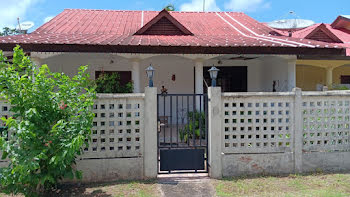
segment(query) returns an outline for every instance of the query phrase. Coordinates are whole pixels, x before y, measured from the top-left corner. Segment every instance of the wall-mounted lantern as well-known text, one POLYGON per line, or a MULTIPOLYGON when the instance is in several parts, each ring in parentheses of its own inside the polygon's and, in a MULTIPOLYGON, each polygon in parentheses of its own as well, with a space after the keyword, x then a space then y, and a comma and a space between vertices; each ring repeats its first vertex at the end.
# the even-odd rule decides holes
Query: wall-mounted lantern
POLYGON ((147 77, 149 78, 149 87, 153 87, 153 81, 154 71, 155 71, 151 64, 150 65, 146 70, 147 77))
POLYGON ((217 69, 214 65, 211 67, 212 68, 208 70, 211 78, 212 80, 212 87, 216 87, 216 81, 219 70, 220 69, 217 69))

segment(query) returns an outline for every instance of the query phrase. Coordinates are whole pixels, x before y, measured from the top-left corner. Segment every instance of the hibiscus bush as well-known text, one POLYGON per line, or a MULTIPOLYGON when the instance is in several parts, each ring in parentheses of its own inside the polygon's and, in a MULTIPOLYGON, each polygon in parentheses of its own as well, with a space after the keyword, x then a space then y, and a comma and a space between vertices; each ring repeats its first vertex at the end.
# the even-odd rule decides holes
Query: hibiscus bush
POLYGON ((27 196, 36 196, 44 194, 55 186, 61 179, 70 178, 82 178, 82 173, 73 169, 76 157, 82 153, 84 145, 88 145, 94 115, 92 111, 93 102, 96 94, 95 89, 92 85, 86 72, 87 66, 80 67, 78 74, 71 78, 63 73, 54 73, 50 71, 47 65, 35 66, 17 45, 14 51, 12 62, 7 60, 0 50, 0 84, 1 98, 7 101, 11 106, 12 117, 2 118, 2 121, 6 123, 7 131, 11 134, 7 140, 7 132, 3 132, 0 138, 0 152, 2 152, 2 159, 9 159, 9 166, 0 169, 0 188, 2 192, 15 194, 21 193, 27 196))

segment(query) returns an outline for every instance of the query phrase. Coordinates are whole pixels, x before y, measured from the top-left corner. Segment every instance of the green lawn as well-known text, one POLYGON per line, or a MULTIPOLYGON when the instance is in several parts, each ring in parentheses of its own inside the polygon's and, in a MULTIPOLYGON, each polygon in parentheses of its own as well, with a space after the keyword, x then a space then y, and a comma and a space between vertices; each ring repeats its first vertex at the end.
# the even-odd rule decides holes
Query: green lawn
MULTIPOLYGON (((212 183, 219 197, 232 196, 273 197, 277 196, 282 197, 341 197, 350 196, 350 174, 315 174, 313 175, 292 175, 285 177, 272 177, 268 176, 264 177, 249 177, 231 178, 219 180, 212 180, 212 183)), ((158 189, 156 180, 150 181, 120 181, 104 184, 74 185, 63 186, 50 196, 65 196, 92 197, 147 197, 160 196, 160 192, 158 189)), ((0 196, 10 197, 0 193, 0 196)))
MULTIPOLYGON (((66 197, 124 197, 148 197, 159 196, 159 192, 157 188, 156 179, 151 181, 120 181, 103 184, 93 184, 77 186, 78 185, 70 185, 60 186, 60 189, 48 196, 55 197, 53 196, 66 197)), ((10 195, 5 195, 0 193, 0 197, 10 197, 10 195)), ((19 195, 15 197, 23 197, 19 195)))
POLYGON ((212 180, 218 196, 253 196, 266 197, 270 196, 289 197, 327 197, 341 197, 350 196, 350 174, 317 174, 313 175, 291 175, 287 177, 273 177, 265 176, 267 177, 244 178, 232 178, 220 180, 212 180))

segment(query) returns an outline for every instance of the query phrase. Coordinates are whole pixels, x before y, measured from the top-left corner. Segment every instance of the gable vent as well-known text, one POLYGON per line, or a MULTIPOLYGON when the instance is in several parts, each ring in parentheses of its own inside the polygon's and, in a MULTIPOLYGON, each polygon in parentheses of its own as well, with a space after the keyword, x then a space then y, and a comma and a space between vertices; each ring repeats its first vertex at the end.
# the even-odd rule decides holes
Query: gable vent
POLYGON ((312 35, 306 38, 310 39, 320 41, 331 43, 333 43, 337 42, 330 37, 324 32, 321 30, 316 31, 313 35, 312 35))
POLYGON ((169 12, 165 10, 163 10, 155 17, 135 33, 135 35, 193 35, 191 32, 172 16, 171 16, 169 12))
POLYGON ((143 35, 187 35, 183 32, 171 22, 165 17, 162 17, 159 21, 154 24, 143 33, 143 35))

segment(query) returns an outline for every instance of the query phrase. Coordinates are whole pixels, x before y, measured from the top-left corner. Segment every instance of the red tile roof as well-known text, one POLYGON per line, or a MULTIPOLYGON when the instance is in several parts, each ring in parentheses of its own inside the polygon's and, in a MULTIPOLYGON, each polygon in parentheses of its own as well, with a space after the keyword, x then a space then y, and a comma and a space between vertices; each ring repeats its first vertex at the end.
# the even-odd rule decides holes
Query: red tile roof
POLYGON ((233 12, 166 12, 194 35, 136 35, 134 34, 160 13, 157 11, 128 11, 98 10, 66 9, 54 18, 30 34, 4 37, 0 37, 0 49, 7 49, 15 44, 19 44, 27 46, 28 50, 36 50, 41 47, 46 46, 42 51, 48 51, 55 45, 65 47, 60 49, 64 51, 75 47, 79 50, 78 46, 84 47, 105 46, 118 52, 117 47, 132 47, 142 49, 146 52, 154 52, 148 51, 146 47, 164 47, 160 50, 166 51, 168 47, 182 47, 183 50, 195 47, 201 47, 204 52, 213 53, 205 48, 219 48, 228 47, 232 49, 237 48, 245 49, 260 48, 262 53, 266 52, 278 54, 281 50, 273 50, 279 48, 287 49, 290 48, 295 48, 291 51, 285 51, 285 53, 295 53, 296 49, 305 49, 314 54, 321 52, 313 52, 308 49, 327 49, 327 53, 331 53, 342 54, 344 50, 340 46, 332 44, 312 40, 280 36, 272 29, 248 16, 243 13, 233 12))
POLYGON ((306 28, 293 33, 292 36, 296 38, 306 38, 314 31, 318 29, 326 28, 329 32, 331 32, 334 36, 342 42, 340 43, 333 43, 342 47, 346 47, 347 52, 347 56, 350 56, 350 30, 342 28, 337 29, 332 27, 331 24, 326 24, 322 23, 320 24, 316 24, 306 28))

